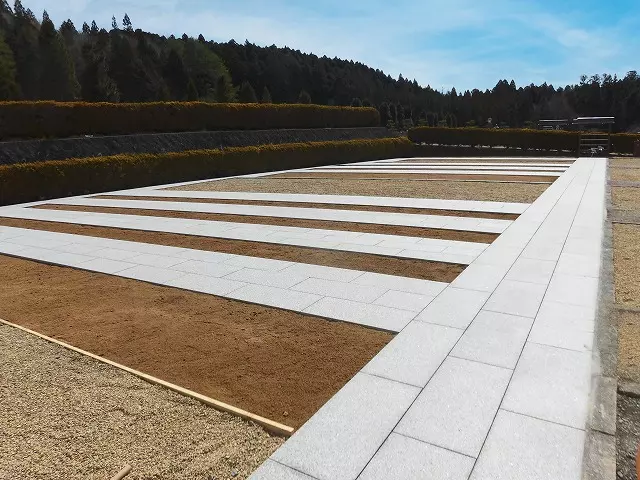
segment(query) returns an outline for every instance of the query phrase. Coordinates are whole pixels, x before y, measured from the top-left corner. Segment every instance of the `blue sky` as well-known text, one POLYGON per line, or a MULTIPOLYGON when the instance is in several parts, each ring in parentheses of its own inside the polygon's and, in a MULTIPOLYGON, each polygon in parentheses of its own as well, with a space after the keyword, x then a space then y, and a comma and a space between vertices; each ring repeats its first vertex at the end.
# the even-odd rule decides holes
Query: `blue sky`
POLYGON ((311 1, 264 0, 21 0, 39 16, 45 8, 57 26, 68 17, 78 26, 95 19, 100 27, 109 27, 114 14, 120 23, 126 11, 136 28, 167 35, 184 33, 195 36, 201 33, 208 39, 226 41, 232 38, 241 43, 246 39, 256 44, 285 46, 316 54, 360 61, 396 77, 400 74, 437 89, 491 88, 501 78, 514 79, 518 85, 545 82, 563 86, 570 83, 577 83, 581 74, 608 73, 623 75, 630 70, 640 70, 640 2, 633 0, 318 0, 311 1))

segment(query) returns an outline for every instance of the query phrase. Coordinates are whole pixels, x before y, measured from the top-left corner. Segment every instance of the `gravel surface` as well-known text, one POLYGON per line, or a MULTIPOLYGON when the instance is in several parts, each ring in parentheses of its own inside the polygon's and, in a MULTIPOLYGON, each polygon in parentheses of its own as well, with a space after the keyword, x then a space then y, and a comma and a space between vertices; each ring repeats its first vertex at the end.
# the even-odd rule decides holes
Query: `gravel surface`
POLYGON ((614 187, 612 190, 612 199, 613 207, 617 209, 628 210, 640 210, 640 188, 630 187, 614 187))
POLYGON ((640 158, 610 158, 609 163, 610 167, 636 167, 640 168, 640 158))
POLYGON ((637 168, 614 168, 616 167, 610 169, 610 176, 612 180, 617 181, 621 181, 625 180, 630 181, 640 181, 640 163, 637 168))
POLYGON ((168 190, 199 191, 212 191, 282 193, 382 196, 415 198, 427 198, 531 203, 548 188, 548 184, 527 184, 442 181, 364 180, 320 179, 289 179, 277 180, 265 178, 255 179, 232 179, 203 182, 180 187, 173 187, 168 190))
POLYGON ((619 379, 640 384, 640 312, 630 311, 617 311, 617 316, 619 348, 618 361, 618 375, 619 379))
POLYGON ((614 252, 615 303, 627 307, 640 307, 640 244, 637 239, 640 238, 640 226, 621 224, 614 224, 613 230, 614 252))
POLYGON ((127 479, 236 479, 248 477, 284 440, 269 435, 260 427, 145 382, 119 370, 70 351, 8 326, 0 326, 0 433, 0 480, 31 479, 86 479, 107 480, 128 463, 134 468, 127 479))

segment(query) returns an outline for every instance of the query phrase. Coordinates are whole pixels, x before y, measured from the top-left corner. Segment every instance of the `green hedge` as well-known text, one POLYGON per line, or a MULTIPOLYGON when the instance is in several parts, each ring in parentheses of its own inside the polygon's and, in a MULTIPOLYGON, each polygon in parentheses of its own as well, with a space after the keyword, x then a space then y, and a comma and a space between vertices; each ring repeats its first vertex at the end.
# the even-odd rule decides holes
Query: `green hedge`
POLYGON ((231 148, 222 150, 203 150, 158 154, 125 154, 115 156, 62 160, 0 166, 0 204, 11 204, 46 199, 202 179, 288 169, 407 156, 412 154, 414 145, 405 138, 303 143, 231 148))
POLYGON ((564 150, 577 152, 579 143, 579 132, 549 131, 522 129, 499 129, 465 128, 419 127, 409 130, 409 139, 416 143, 421 143, 447 145, 462 145, 519 148, 530 150, 564 150))
MULTIPOLYGON (((562 150, 577 153, 579 145, 580 132, 572 131, 554 131, 523 129, 498 129, 464 128, 426 127, 418 127, 410 130, 408 135, 410 140, 416 143, 447 145, 461 145, 518 148, 529 150, 562 150)), ((640 135, 628 134, 611 134, 611 151, 616 153, 629 154, 633 153, 633 146, 636 140, 640 140, 640 135)))
POLYGON ((640 135, 634 134, 612 134, 611 139, 612 146, 611 148, 612 152, 624 154, 634 154, 634 145, 636 141, 640 141, 640 135))
POLYGON ((0 102, 0 139, 15 138, 53 138, 93 134, 108 135, 153 132, 170 132, 212 130, 243 130, 260 129, 366 127, 379 126, 380 120, 379 112, 373 108, 334 107, 317 105, 268 104, 227 104, 195 102, 116 103, 58 102, 43 101, 39 102, 0 102))

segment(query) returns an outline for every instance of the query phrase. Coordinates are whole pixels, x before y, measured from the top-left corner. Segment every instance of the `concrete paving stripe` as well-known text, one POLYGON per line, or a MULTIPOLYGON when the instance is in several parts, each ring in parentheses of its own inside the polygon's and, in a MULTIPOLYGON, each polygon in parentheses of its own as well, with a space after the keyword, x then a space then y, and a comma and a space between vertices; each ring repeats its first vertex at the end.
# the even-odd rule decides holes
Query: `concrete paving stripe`
POLYGON ((401 242, 405 244, 416 244, 416 237, 409 237, 342 231, 250 224, 129 215, 22 208, 5 208, 0 211, 0 216, 11 218, 36 220, 105 227, 173 233, 187 235, 222 238, 335 250, 359 252, 403 258, 411 258, 461 264, 466 265, 473 261, 488 245, 480 243, 424 238, 419 240, 420 250, 403 246, 394 247, 378 246, 384 242, 401 242))
POLYGON ((398 207, 432 209, 521 214, 527 209, 530 204, 484 201, 414 198, 363 196, 269 193, 247 192, 234 192, 171 190, 148 188, 142 189, 126 190, 101 194, 122 195, 141 197, 150 197, 159 196, 177 198, 235 200, 272 201, 352 205, 398 207))
POLYGON ((378 212, 289 207, 181 202, 82 198, 55 200, 48 203, 63 205, 168 211, 272 217, 315 220, 337 222, 346 222, 445 229, 450 230, 462 230, 489 233, 501 233, 512 224, 512 220, 492 219, 490 223, 474 217, 460 217, 382 212, 378 212))

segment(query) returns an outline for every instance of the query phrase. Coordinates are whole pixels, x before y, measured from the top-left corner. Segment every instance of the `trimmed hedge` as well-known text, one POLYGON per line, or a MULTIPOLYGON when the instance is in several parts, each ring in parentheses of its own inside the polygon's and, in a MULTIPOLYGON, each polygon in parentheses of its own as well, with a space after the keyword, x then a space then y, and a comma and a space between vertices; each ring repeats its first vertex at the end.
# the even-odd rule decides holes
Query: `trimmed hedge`
POLYGON ((612 145, 611 148, 612 152, 624 154, 634 154, 634 146, 635 142, 640 141, 640 135, 636 134, 613 134, 611 137, 611 141, 612 145))
POLYGON ((0 139, 17 138, 51 138, 93 134, 108 135, 140 133, 212 130, 240 130, 263 129, 364 127, 379 126, 380 120, 379 112, 374 108, 335 107, 316 105, 272 104, 228 104, 197 102, 110 103, 64 102, 41 101, 37 102, 0 102, 0 139))
POLYGON ((221 150, 203 150, 158 154, 126 154, 113 156, 38 162, 0 166, 0 205, 19 203, 46 199, 202 179, 288 169, 407 156, 411 155, 414 145, 405 138, 386 138, 384 139, 301 143, 232 148, 221 150))
POLYGON ((579 144, 579 132, 548 131, 525 129, 500 129, 466 128, 422 127, 409 129, 409 139, 416 143, 421 143, 447 145, 462 145, 519 148, 530 150, 565 150, 577 152, 579 144))
MULTIPOLYGON (((526 150, 562 150, 577 153, 579 145, 580 132, 574 131, 556 131, 521 129, 494 129, 472 128, 418 127, 409 130, 408 135, 410 140, 416 143, 447 145, 461 145, 518 148, 526 150)), ((640 140, 640 136, 632 134, 611 134, 611 151, 616 153, 629 154, 633 153, 633 146, 635 141, 640 140)))

